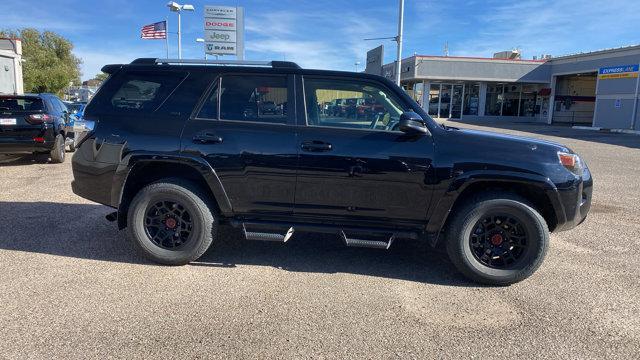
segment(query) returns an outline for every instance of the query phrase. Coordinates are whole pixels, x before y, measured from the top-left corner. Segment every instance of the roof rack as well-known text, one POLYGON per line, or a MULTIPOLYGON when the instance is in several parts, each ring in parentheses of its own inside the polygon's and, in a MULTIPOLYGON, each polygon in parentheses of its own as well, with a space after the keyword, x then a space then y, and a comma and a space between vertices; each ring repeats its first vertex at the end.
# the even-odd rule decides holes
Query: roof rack
POLYGON ((241 66, 260 66, 278 68, 289 68, 300 69, 300 66, 293 62, 283 61, 261 61, 239 60, 212 60, 190 59, 179 59, 145 58, 140 58, 131 62, 131 64, 183 64, 206 65, 218 65, 241 66))

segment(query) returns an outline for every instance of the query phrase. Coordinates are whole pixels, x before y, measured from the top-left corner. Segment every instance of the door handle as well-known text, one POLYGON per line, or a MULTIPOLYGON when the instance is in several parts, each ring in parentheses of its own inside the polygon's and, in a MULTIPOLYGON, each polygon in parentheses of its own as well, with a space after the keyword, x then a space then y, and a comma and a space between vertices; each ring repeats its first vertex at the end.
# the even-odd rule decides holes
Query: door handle
POLYGON ((223 138, 219 136, 212 133, 206 132, 202 132, 204 133, 200 133, 193 136, 192 140, 194 143, 205 144, 218 144, 223 142, 223 138))
POLYGON ((310 152, 321 152, 328 151, 332 150, 332 145, 329 143, 321 141, 315 140, 311 141, 306 141, 302 142, 301 146, 302 150, 310 152))

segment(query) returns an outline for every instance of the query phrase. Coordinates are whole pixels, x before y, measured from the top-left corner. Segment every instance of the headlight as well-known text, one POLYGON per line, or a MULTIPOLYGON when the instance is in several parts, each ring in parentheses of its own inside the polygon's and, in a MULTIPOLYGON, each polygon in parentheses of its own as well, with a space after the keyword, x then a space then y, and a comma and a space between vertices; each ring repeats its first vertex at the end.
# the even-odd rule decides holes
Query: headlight
POLYGON ((576 154, 567 153, 563 152, 558 152, 559 163, 570 171, 575 174, 581 174, 582 170, 582 163, 580 157, 576 154))

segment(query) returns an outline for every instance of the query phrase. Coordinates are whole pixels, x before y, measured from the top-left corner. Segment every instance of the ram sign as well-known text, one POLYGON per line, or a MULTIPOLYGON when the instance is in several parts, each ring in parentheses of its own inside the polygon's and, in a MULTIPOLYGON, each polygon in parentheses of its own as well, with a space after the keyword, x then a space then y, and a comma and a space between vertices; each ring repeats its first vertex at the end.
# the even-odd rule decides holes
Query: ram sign
POLYGON ((244 38, 244 13, 242 7, 233 7, 206 5, 204 13, 204 30, 205 50, 206 54, 217 55, 236 55, 238 59, 243 60, 244 46, 243 42, 244 38))

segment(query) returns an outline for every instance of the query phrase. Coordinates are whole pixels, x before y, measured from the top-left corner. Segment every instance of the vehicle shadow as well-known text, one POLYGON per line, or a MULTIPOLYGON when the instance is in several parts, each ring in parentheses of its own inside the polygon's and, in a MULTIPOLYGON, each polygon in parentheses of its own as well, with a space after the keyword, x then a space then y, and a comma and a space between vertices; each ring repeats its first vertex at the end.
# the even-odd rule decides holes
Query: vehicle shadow
POLYGON ((569 126, 561 125, 550 125, 538 123, 526 122, 493 121, 489 120, 449 120, 445 123, 450 126, 462 128, 472 128, 475 126, 489 127, 493 128, 527 133, 536 135, 566 138, 587 141, 632 148, 640 148, 640 136, 631 134, 617 133, 579 129, 575 129, 569 126))
MULTIPOLYGON (((22 166, 36 164, 45 164, 50 162, 49 154, 38 154, 34 155, 30 153, 29 155, 25 155, 21 157, 14 160, 8 161, 0 161, 0 168, 5 167, 18 166, 22 166)), ((67 157, 71 155, 70 153, 67 153, 67 157)))
MULTIPOLYGON (((390 278, 418 282, 454 286, 476 286, 462 277, 448 260, 446 255, 432 249, 426 243, 401 239, 396 241, 389 251, 374 249, 345 247, 336 236, 319 234, 298 233, 286 244, 243 240, 239 231, 228 226, 221 226, 219 241, 196 262, 190 265, 231 268, 245 265, 266 266, 294 272, 327 273, 343 273, 390 278)), ((108 222, 104 217, 112 209, 96 204, 77 204, 42 202, 0 202, 0 213, 3 219, 0 225, 0 250, 19 251, 93 260, 140 264, 152 266, 156 265, 135 253, 123 230, 118 232, 116 223, 108 222)))

